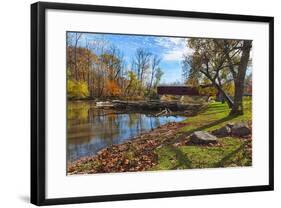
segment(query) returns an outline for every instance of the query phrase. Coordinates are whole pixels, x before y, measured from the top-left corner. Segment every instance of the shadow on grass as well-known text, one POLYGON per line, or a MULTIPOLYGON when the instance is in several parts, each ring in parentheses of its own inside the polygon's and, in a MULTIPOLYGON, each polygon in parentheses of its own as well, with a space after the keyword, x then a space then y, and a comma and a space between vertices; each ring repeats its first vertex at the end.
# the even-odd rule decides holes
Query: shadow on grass
MULTIPOLYGON (((170 168, 174 170, 179 168, 182 169, 192 169, 192 162, 180 149, 173 146, 169 146, 169 150, 174 153, 177 161, 177 163, 174 167, 170 168)), ((210 166, 207 166, 213 168, 226 167, 229 165, 228 163, 232 157, 233 157, 241 151, 243 151, 243 150, 247 144, 247 142, 245 142, 242 144, 236 149, 231 152, 225 156, 219 161, 213 164, 210 164, 210 166)), ((243 155, 244 156, 240 158, 238 162, 241 161, 247 157, 244 153, 243 155)), ((244 165, 242 166, 246 166, 248 165, 244 165)))
POLYGON ((178 137, 174 139, 174 140, 169 143, 170 144, 174 144, 172 143, 178 142, 183 139, 190 135, 191 134, 196 131, 201 131, 205 129, 210 128, 212 127, 220 124, 233 119, 239 116, 235 115, 229 115, 225 117, 218 120, 214 121, 210 123, 194 129, 188 131, 183 133, 178 137))
MULTIPOLYGON (((184 168, 188 169, 192 168, 192 163, 188 157, 178 148, 173 146, 172 144, 176 143, 183 139, 184 139, 194 132, 197 131, 201 131, 231 120, 237 117, 237 115, 229 115, 225 117, 199 127, 183 133, 178 137, 171 141, 167 143, 166 142, 166 147, 168 147, 170 151, 174 152, 175 156, 176 154, 176 160, 179 162, 171 169, 176 169, 180 167, 184 167, 184 168)), ((246 141, 245 143, 235 150, 231 152, 214 165, 213 167, 222 167, 229 159, 240 151, 246 146, 246 141)))
POLYGON ((175 153, 176 157, 176 159, 178 162, 178 164, 171 169, 177 169, 179 167, 183 167, 187 169, 191 169, 192 168, 191 163, 191 162, 187 157, 180 149, 173 146, 169 146, 169 150, 175 153))
MULTIPOLYGON (((234 156, 239 152, 244 149, 244 148, 247 144, 247 142, 244 142, 241 146, 236 149, 228 154, 224 157, 218 162, 213 165, 213 167, 225 167, 227 162, 228 162, 230 158, 234 156)), ((243 158, 239 159, 242 160, 243 160, 243 159, 247 157, 245 156, 247 155, 243 154, 243 158)))
POLYGON ((203 113, 204 117, 206 115, 211 115, 215 113, 217 114, 222 113, 228 112, 225 110, 218 110, 220 111, 216 111, 205 113, 203 113))

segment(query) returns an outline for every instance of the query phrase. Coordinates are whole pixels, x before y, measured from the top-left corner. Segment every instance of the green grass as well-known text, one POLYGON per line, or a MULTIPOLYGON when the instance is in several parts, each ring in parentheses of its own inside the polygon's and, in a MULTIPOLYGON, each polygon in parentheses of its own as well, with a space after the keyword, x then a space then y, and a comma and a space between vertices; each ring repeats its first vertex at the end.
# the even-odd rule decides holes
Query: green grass
POLYGON ((247 99, 243 101, 244 111, 244 115, 236 116, 229 116, 230 109, 228 107, 226 103, 224 104, 216 102, 214 103, 210 103, 207 108, 202 112, 197 115, 198 116, 191 117, 185 120, 186 126, 184 127, 183 128, 181 132, 187 132, 191 131, 191 132, 200 130, 211 131, 213 130, 221 127, 228 123, 235 122, 245 122, 247 123, 251 121, 252 115, 252 107, 251 100, 247 99))
POLYGON ((222 142, 223 147, 215 147, 193 146, 183 146, 177 147, 171 146, 167 146, 157 150, 158 157, 158 165, 154 166, 151 170, 161 170, 182 169, 205 168, 229 167, 240 166, 251 166, 251 160, 249 156, 244 147, 247 143, 247 141, 243 141, 237 138, 226 138, 220 139, 221 144, 222 142))
MULTIPOLYGON (((226 137, 218 139, 222 146, 201 146, 189 145, 176 147, 171 145, 161 147, 155 151, 158 156, 158 164, 151 169, 153 170, 185 169, 196 168, 210 168, 221 167, 244 166, 250 166, 252 162, 251 159, 251 152, 247 151, 245 147, 249 141, 233 137, 226 137)), ((211 131, 220 128, 228 123, 245 122, 251 124, 252 113, 251 106, 251 100, 248 99, 243 101, 244 107, 244 115, 236 116, 229 116, 230 109, 228 108, 227 104, 217 103, 210 103, 207 108, 196 116, 185 119, 186 126, 181 129, 179 135, 188 135, 195 131, 211 131)))

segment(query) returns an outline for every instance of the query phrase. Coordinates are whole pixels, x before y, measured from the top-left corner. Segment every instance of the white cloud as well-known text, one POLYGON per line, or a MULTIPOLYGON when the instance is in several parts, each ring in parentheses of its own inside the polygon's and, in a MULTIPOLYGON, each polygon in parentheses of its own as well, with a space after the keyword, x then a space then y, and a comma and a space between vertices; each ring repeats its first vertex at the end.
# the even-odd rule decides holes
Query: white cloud
POLYGON ((181 61, 183 59, 183 55, 186 54, 191 54, 192 52, 192 50, 188 48, 186 46, 184 47, 179 47, 173 48, 173 49, 168 51, 163 55, 163 59, 167 61, 181 61))
POLYGON ((169 41, 176 45, 179 45, 186 44, 186 38, 170 38, 172 37, 168 38, 169 41))
POLYGON ((186 46, 187 40, 187 38, 183 38, 165 37, 159 37, 161 38, 157 38, 156 41, 158 45, 164 48, 164 52, 162 56, 164 61, 181 61, 183 58, 183 54, 191 54, 192 52, 192 50, 186 46))
POLYGON ((167 61, 182 60, 183 55, 183 51, 177 50, 172 50, 174 51, 169 51, 169 52, 164 54, 163 57, 163 59, 167 61))

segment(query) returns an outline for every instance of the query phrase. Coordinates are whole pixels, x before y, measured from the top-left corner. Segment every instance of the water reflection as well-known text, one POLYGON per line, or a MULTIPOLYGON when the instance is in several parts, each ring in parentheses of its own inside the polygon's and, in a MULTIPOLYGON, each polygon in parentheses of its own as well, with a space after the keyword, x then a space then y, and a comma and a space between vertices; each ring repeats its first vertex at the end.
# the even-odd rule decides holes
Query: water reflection
POLYGON ((76 160, 84 156, 88 156, 95 155, 100 150, 110 145, 121 143, 143 132, 146 132, 166 123, 174 121, 180 121, 184 119, 184 117, 178 116, 165 116, 155 117, 147 114, 118 112, 113 110, 98 109, 94 108, 94 103, 89 101, 85 102, 68 102, 67 127, 67 155, 68 161, 76 160))

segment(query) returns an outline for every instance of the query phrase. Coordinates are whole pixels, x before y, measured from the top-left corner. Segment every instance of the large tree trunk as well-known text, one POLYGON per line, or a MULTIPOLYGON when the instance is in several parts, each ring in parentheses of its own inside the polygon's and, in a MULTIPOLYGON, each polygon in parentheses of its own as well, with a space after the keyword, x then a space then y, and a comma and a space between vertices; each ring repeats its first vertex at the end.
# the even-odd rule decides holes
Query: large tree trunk
POLYGON ((234 100, 234 104, 230 113, 232 115, 242 115, 243 113, 243 103, 244 83, 245 77, 249 59, 251 47, 252 47, 252 41, 250 40, 245 40, 243 44, 242 51, 242 53, 239 66, 238 67, 238 71, 237 76, 235 80, 235 89, 234 100))

